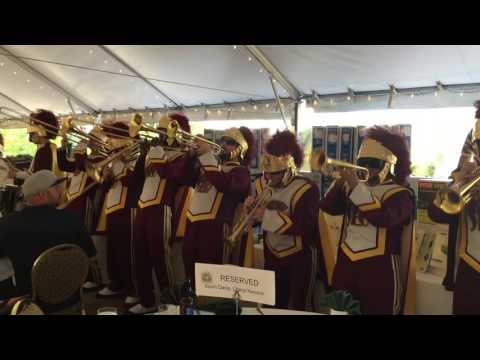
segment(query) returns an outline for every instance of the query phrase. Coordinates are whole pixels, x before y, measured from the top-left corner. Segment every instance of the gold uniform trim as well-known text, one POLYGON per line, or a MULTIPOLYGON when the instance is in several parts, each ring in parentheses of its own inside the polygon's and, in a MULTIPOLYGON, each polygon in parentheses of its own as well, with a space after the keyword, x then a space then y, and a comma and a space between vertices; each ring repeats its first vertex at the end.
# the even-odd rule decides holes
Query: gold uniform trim
POLYGON ((82 180, 78 191, 74 193, 70 193, 67 188, 66 195, 66 197, 68 201, 70 201, 79 197, 80 196, 86 184, 87 180, 88 177, 86 173, 82 173, 82 180))
POLYGON ((382 197, 382 202, 386 200, 395 194, 402 191, 408 191, 408 189, 403 187, 396 187, 394 188, 389 190, 385 192, 383 196, 382 197))
POLYGON ((194 222, 208 220, 212 220, 216 218, 219 209, 223 198, 224 193, 217 192, 216 197, 212 206, 211 210, 205 213, 197 214, 196 215, 192 214, 190 210, 187 211, 187 218, 191 221, 189 222, 194 222))
POLYGON ((386 234, 387 228, 378 228, 377 233, 377 246, 374 248, 366 250, 362 250, 355 252, 351 249, 348 246, 344 241, 341 245, 341 248, 351 261, 357 261, 376 256, 384 255, 385 251, 386 238, 386 234))
POLYGON ((324 262, 327 275, 328 284, 331 285, 335 266, 335 252, 331 241, 331 237, 329 232, 329 228, 326 220, 325 215, 321 209, 319 212, 319 223, 320 239, 320 243, 323 255, 324 262))
MULTIPOLYGON (((127 193, 128 189, 126 186, 122 186, 122 192, 120 200, 120 203, 109 208, 105 207, 105 214, 107 215, 112 213, 116 211, 124 208, 126 203, 127 193)), ((108 199, 108 195, 107 193, 107 197, 108 199)))
POLYGON ((303 248, 303 241, 301 236, 294 236, 294 245, 291 247, 284 250, 278 251, 274 250, 270 245, 268 241, 265 242, 270 251, 278 258, 283 258, 289 256, 298 252, 302 250, 303 248))
POLYGON ((306 191, 308 191, 311 187, 311 185, 307 183, 306 183, 297 190, 294 194, 292 198, 291 209, 292 207, 292 212, 294 211, 297 203, 306 191))
POLYGON ((257 195, 258 195, 262 192, 264 187, 263 185, 262 178, 260 178, 255 181, 256 196, 257 195))
POLYGON ((221 170, 219 166, 213 166, 209 165, 207 166, 203 166, 204 171, 209 172, 220 172, 221 170))
POLYGON ((164 194, 166 183, 166 179, 162 179, 159 184, 158 188, 157 189, 157 193, 154 199, 145 202, 140 199, 139 199, 138 203, 138 207, 142 209, 153 205, 157 205, 160 204, 164 194))
POLYGON ((193 189, 189 187, 187 191, 186 199, 185 199, 178 225, 175 237, 179 238, 183 238, 185 234, 186 224, 187 214, 187 210, 189 207, 191 199, 193 193, 193 189))
POLYGON ((359 205, 357 206, 359 210, 363 212, 379 209, 381 208, 381 204, 377 197, 372 194, 373 198, 373 202, 371 203, 359 205))
POLYGON ((289 216, 284 213, 277 211, 278 215, 281 217, 284 222, 284 225, 281 226, 280 229, 275 232, 277 234, 284 234, 293 224, 293 223, 289 216))

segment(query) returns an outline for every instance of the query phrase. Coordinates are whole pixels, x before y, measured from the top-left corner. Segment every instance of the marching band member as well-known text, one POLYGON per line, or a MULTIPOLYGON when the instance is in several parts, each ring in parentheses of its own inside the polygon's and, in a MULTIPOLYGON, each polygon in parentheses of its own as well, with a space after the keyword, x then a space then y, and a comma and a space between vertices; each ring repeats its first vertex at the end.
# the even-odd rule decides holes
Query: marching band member
MULTIPOLYGON (((265 269, 275 271, 276 301, 275 307, 303 310, 311 307, 312 294, 317 268, 317 245, 319 241, 317 221, 319 193, 318 187, 308 179, 296 175, 296 169, 302 165, 304 154, 296 139, 295 135, 287 130, 282 132, 278 132, 265 144, 265 153, 262 160, 264 178, 256 181, 256 193, 262 193, 265 189, 267 180, 272 193, 266 203, 255 210, 254 219, 260 221, 264 234, 264 247, 265 269)), ((251 197, 244 203, 248 208, 255 200, 251 197)))
POLYGON ((344 215, 337 260, 333 274, 333 288, 350 292, 360 303, 362 314, 413 314, 415 301, 415 279, 413 236, 413 228, 415 201, 413 192, 406 181, 410 173, 410 155, 404 137, 386 127, 374 127, 367 130, 358 155, 357 165, 368 168, 369 174, 368 182, 359 182, 356 171, 346 168, 339 169, 341 178, 333 183, 324 199, 320 201, 320 208, 327 213, 334 215, 344 215))
POLYGON ((191 171, 185 179, 195 188, 187 212, 187 221, 184 240, 183 255, 186 275, 194 284, 195 278, 195 262, 203 263, 220 264, 230 261, 231 249, 225 241, 235 220, 242 208, 242 203, 249 194, 250 184, 249 164, 255 151, 254 146, 254 137, 251 131, 245 127, 227 129, 221 139, 223 152, 219 160, 215 157, 210 146, 205 142, 197 141, 197 148, 191 157, 187 168, 191 171))
MULTIPOLYGON (((447 290, 453 291, 453 315, 480 314, 480 224, 480 187, 476 185, 468 192, 473 198, 457 213, 445 213, 434 201, 429 208, 429 217, 435 222, 449 224, 447 263, 447 271, 443 284, 447 290)), ((466 138, 457 168, 451 174, 453 184, 466 185, 478 177, 480 165, 480 100, 474 104, 476 108, 476 121, 475 125, 466 138)))
POLYGON ((125 302, 129 306, 137 302, 136 291, 134 281, 133 235, 133 225, 137 203, 144 181, 144 168, 145 153, 138 157, 132 157, 131 151, 125 149, 132 147, 133 139, 125 139, 129 126, 119 121, 110 126, 105 128, 105 133, 109 138, 109 143, 116 154, 123 151, 122 155, 111 162, 111 166, 106 166, 103 170, 103 181, 108 190, 105 200, 101 218, 97 227, 98 231, 106 230, 107 240, 107 265, 110 284, 98 292, 98 297, 107 297, 123 295, 127 295, 125 302))
MULTIPOLYGON (((96 163, 106 158, 98 150, 98 146, 90 141, 81 141, 73 150, 74 161, 70 161, 67 157, 65 142, 57 152, 61 170, 73 173, 66 190, 66 202, 61 206, 66 210, 75 213, 81 219, 92 238, 96 247, 100 241, 105 241, 103 232, 97 231, 98 221, 99 223, 102 208, 107 190, 105 184, 101 184, 88 175, 86 167, 87 162, 96 163), (87 148, 92 149, 91 153, 87 156, 87 148), (63 165, 68 163, 68 166, 63 165)), ((96 288, 101 285, 94 282, 93 273, 89 273, 88 281, 84 285, 85 290, 96 288)), ((94 129, 91 133, 99 130, 94 129)), ((106 262, 102 261, 102 264, 106 262)))
POLYGON ((57 154, 57 146, 49 140, 56 139, 59 128, 58 118, 50 111, 41 109, 30 114, 30 124, 27 129, 29 136, 29 141, 37 145, 37 150, 29 170, 33 173, 43 169, 53 171, 57 177, 64 177, 64 173, 60 169, 57 154))
MULTIPOLYGON (((186 188, 178 181, 184 176, 187 159, 186 152, 182 151, 177 141, 171 144, 167 144, 167 137, 161 133, 157 142, 151 146, 145 161, 145 166, 147 174, 138 203, 138 210, 135 223, 135 263, 137 284, 140 302, 128 310, 132 314, 141 314, 156 311, 152 278, 152 269, 154 270, 161 290, 175 285, 174 267, 171 260, 171 247, 174 239, 180 235, 177 231, 180 224, 186 198, 186 188), (180 202, 175 204, 176 196, 181 196, 180 202)), ((159 129, 166 131, 171 121, 177 121, 182 130, 189 133, 190 129, 188 118, 180 113, 174 113, 160 118, 159 129)))

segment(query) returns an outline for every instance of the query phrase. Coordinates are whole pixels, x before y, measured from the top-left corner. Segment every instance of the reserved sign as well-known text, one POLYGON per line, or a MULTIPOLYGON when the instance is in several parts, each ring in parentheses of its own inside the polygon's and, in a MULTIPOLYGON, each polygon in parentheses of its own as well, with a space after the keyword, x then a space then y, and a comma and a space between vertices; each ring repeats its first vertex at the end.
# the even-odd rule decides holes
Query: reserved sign
POLYGON ((248 268, 230 265, 220 265, 200 263, 195 263, 195 271, 196 293, 199 296, 217 297, 232 299, 237 289, 241 300, 270 305, 275 305, 275 273, 271 271, 248 268))

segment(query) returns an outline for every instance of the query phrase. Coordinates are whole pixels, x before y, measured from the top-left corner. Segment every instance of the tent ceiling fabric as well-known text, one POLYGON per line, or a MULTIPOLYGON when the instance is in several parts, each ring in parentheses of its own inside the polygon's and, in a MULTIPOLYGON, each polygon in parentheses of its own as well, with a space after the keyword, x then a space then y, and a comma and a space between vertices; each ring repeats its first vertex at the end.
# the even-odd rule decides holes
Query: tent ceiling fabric
POLYGON ((309 93, 313 90, 321 94, 345 93, 349 87, 356 91, 371 91, 388 89, 390 83, 399 88, 410 88, 428 86, 434 86, 437 80, 445 84, 459 84, 480 82, 480 46, 474 45, 469 46, 447 45, 324 45, 300 46, 292 45, 284 46, 260 46, 265 53, 296 87, 305 93, 309 93))
MULTIPOLYGON (((348 86, 355 91, 387 90, 390 83, 399 88, 411 88, 435 85, 436 80, 446 84, 480 83, 480 46, 475 45, 262 45, 258 46, 286 78, 304 94, 310 94, 314 90, 320 94, 346 93, 348 86)), ((106 45, 107 49, 124 61, 153 84, 175 102, 187 106, 228 103, 244 101, 270 99, 274 97, 268 75, 255 60, 249 61, 247 52, 238 45, 236 50, 230 45, 106 45)), ((130 109, 160 108, 171 104, 165 97, 142 79, 129 72, 123 65, 98 45, 4 45, 5 49, 20 57, 25 62, 93 109, 106 111, 130 109), (33 61, 37 59, 48 62, 33 61)), ((38 76, 27 71, 6 56, 2 56, 0 51, 0 92, 31 110, 42 107, 64 114, 71 112, 64 95, 50 86, 38 76)), ((471 95, 450 101, 446 96, 445 106, 471 105, 471 95)), ((26 111, 0 95, 0 106, 7 106, 22 112, 26 111)), ((421 106, 435 105, 439 98, 430 100, 424 98, 421 106)), ((75 111, 85 110, 76 104, 75 111)), ((286 92, 282 89, 280 96, 286 96, 286 92)))

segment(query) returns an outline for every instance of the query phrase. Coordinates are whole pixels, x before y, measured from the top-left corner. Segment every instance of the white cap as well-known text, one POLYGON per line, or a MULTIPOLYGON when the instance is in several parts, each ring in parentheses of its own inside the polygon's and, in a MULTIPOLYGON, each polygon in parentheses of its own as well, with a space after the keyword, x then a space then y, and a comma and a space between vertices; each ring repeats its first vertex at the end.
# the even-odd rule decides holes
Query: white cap
POLYGON ((22 187, 22 192, 24 197, 30 196, 46 191, 50 188, 66 180, 66 178, 58 178, 52 171, 46 170, 40 170, 27 178, 24 183, 22 187))

